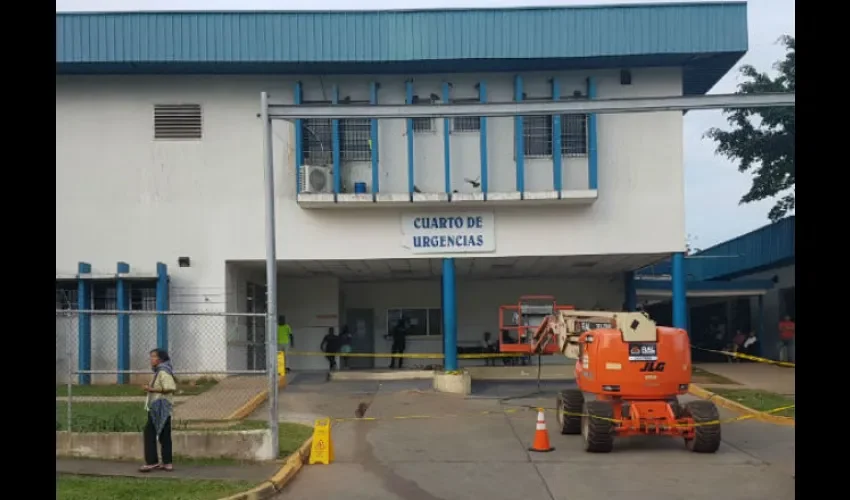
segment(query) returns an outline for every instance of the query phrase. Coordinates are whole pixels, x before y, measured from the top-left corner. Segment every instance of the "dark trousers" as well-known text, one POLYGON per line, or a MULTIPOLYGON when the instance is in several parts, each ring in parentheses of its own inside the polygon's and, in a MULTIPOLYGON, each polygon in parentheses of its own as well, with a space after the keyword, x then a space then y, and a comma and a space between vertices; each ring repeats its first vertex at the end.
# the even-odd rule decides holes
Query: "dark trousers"
POLYGON ((327 355, 326 358, 328 360, 329 364, 329 369, 333 371, 336 367, 336 356, 334 355, 327 355))
MULTIPOLYGON (((406 345, 401 345, 393 344, 391 350, 391 354, 404 354, 405 349, 406 345)), ((398 367, 400 370, 403 366, 403 362, 404 358, 401 357, 397 358, 391 358, 390 368, 396 368, 396 359, 398 362, 398 367)))
MULTIPOLYGON (((155 465, 159 463, 157 448, 157 437, 154 423, 149 414, 148 420, 143 432, 145 463, 147 465, 155 465)), ((159 443, 161 447, 162 463, 167 465, 172 463, 172 447, 171 424, 171 419, 169 416, 159 436, 159 443)))

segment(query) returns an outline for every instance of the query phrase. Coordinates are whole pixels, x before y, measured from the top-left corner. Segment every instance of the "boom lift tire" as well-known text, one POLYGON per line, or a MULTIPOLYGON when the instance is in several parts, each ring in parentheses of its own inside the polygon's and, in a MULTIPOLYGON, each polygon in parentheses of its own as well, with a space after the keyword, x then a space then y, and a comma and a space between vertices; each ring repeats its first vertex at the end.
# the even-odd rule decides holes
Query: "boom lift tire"
POLYGON ((683 409, 683 417, 689 417, 693 419, 695 424, 695 433, 693 439, 685 439, 685 443, 688 450, 698 453, 715 453, 719 448, 721 440, 721 430, 719 422, 719 412, 714 402, 703 400, 687 402, 683 409))
POLYGON ((613 405, 609 401, 597 400, 585 402, 583 411, 584 415, 581 420, 582 430, 582 434, 585 444, 585 451, 595 453, 607 453, 612 451, 615 434, 614 413, 613 405))
POLYGON ((561 434, 570 434, 574 435, 581 434, 582 417, 579 415, 583 413, 584 399, 583 393, 577 389, 569 389, 560 392, 557 401, 558 422, 561 434))
POLYGON ((675 399, 670 401, 670 406, 676 419, 683 418, 683 408, 677 399, 675 399))

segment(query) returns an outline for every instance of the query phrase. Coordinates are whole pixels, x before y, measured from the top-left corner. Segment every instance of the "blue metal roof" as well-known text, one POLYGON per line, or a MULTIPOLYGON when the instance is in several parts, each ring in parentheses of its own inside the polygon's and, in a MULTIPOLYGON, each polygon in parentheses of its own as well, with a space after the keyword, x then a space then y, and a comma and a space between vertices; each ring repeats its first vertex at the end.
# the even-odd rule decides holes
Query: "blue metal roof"
MULTIPOLYGON (((795 216, 791 216, 688 256, 685 260, 685 267, 689 280, 718 280, 735 278, 774 268, 785 266, 795 262, 795 216)), ((670 260, 639 270, 637 276, 648 276, 669 275, 671 268, 670 260)))
POLYGON ((57 73, 137 73, 141 72, 250 73, 308 72, 313 73, 375 72, 377 62, 391 72, 439 71, 502 71, 530 69, 587 68, 619 66, 678 65, 686 67, 686 93, 705 93, 747 50, 747 15, 745 2, 727 2, 581 7, 404 11, 288 12, 58 13, 56 19, 57 73))

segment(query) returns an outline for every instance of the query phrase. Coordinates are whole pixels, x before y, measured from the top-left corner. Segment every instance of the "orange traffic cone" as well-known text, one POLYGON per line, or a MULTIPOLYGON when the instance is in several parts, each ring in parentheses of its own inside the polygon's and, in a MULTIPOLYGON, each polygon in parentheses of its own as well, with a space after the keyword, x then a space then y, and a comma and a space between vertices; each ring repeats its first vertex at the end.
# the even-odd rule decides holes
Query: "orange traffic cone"
POLYGON ((546 426, 545 418, 543 409, 539 409, 538 413, 535 436, 534 439, 533 444, 529 451, 540 452, 550 452, 554 450, 554 448, 550 446, 549 435, 546 426))

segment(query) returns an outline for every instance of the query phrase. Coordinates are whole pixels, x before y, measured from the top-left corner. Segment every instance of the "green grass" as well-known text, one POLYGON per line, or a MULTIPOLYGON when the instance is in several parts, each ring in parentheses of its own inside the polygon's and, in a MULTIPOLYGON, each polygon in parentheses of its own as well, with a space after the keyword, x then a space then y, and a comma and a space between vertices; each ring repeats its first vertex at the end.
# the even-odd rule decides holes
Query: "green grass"
MULTIPOLYGON (((140 385, 126 384, 121 385, 117 384, 111 384, 107 385, 73 385, 71 391, 72 397, 130 397, 134 396, 138 397, 145 396, 140 385)), ((178 389, 175 396, 185 396, 198 395, 215 386, 219 382, 215 379, 209 378, 201 378, 196 380, 178 383, 178 389)), ((56 397, 68 397, 68 386, 65 384, 56 384, 56 397)))
MULTIPOLYGON (((76 403, 72 404, 72 424, 74 432, 142 432, 147 422, 147 416, 141 403, 76 403)), ((312 433, 312 428, 301 424, 281 422, 279 428, 279 442, 282 457, 293 453, 312 433)), ((173 431, 188 430, 254 430, 267 428, 266 421, 246 420, 230 425, 223 425, 219 422, 198 422, 176 421, 173 425, 173 431)), ((67 430, 67 402, 56 402, 56 430, 63 431, 67 430)))
POLYGON ((134 478, 79 476, 61 474, 57 480, 57 498, 68 500, 157 500, 165 499, 174 500, 214 500, 247 490, 255 486, 253 483, 244 481, 223 481, 203 480, 134 478))
POLYGON ((714 384, 725 385, 739 385, 739 383, 728 378, 697 367, 692 367, 692 382, 698 384, 710 385, 714 384))
MULTIPOLYGON (((718 395, 755 410, 765 412, 779 408, 796 404, 794 400, 785 396, 767 391, 756 390, 752 389, 740 389, 712 388, 711 391, 718 395)), ((773 415, 795 418, 795 408, 771 413, 773 415)))

